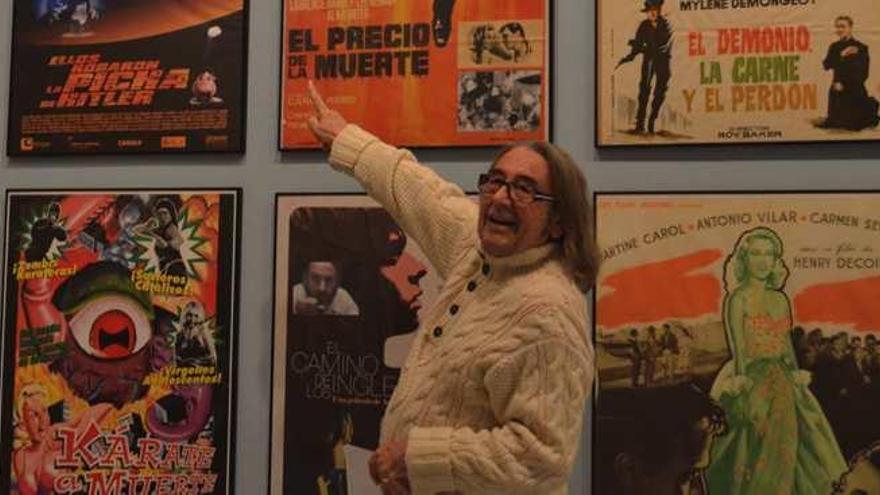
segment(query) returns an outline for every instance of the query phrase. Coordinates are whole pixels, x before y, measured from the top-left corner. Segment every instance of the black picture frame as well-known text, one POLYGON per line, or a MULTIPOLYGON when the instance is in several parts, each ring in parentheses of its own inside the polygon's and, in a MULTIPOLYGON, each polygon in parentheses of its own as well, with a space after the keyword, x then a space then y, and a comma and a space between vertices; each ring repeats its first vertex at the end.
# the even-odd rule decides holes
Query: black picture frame
MULTIPOLYGON (((603 52, 602 45, 603 29, 607 28, 608 24, 602 22, 601 10, 603 2, 607 7, 621 5, 611 0, 594 0, 593 4, 594 8, 593 24, 594 28, 594 85, 593 92, 594 98, 593 133, 594 147, 602 152, 612 152, 617 149, 624 150, 638 149, 642 148, 647 150, 661 148, 688 150, 703 147, 724 149, 742 147, 756 148, 769 145, 781 148, 799 146, 813 147, 825 145, 870 144, 880 141, 880 135, 863 139, 852 138, 830 139, 766 139, 762 140, 754 139, 704 141, 700 140, 655 141, 645 143, 631 142, 603 142, 602 134, 604 129, 601 115, 604 99, 602 93, 602 83, 603 77, 607 78, 611 74, 604 74, 601 69, 603 52)), ((825 86, 819 86, 818 93, 825 92, 825 86)), ((824 109, 817 109, 817 115, 826 113, 824 109)), ((681 44, 688 40, 679 40, 681 44)), ((874 96, 880 99, 880 94, 874 96)), ((824 46, 818 50, 825 50, 824 46)), ((870 132, 868 129, 861 132, 870 132)))
POLYGON ((285 417, 287 400, 286 396, 287 382, 285 365, 279 362, 279 357, 287 358, 287 322, 279 320, 281 299, 287 300, 287 291, 281 289, 282 283, 288 288, 292 284, 289 275, 292 271, 289 256, 291 249, 289 221, 284 222, 284 228, 280 229, 284 220, 279 216, 282 212, 281 202, 285 199, 299 199, 303 203, 292 208, 286 213, 292 213, 300 208, 349 208, 382 210, 381 206, 364 192, 309 192, 303 193, 277 192, 274 197, 273 252, 273 272, 272 339, 270 365, 271 369, 270 404, 268 460, 268 479, 267 494, 272 495, 282 495, 291 492, 287 484, 297 482, 287 480, 287 454, 293 454, 294 445, 288 453, 285 429, 290 419, 285 417), (317 206, 313 203, 325 200, 333 204, 317 206), (282 239, 282 230, 287 233, 287 239, 282 239), (284 263, 278 263, 283 259, 284 263))
MULTIPOLYGON (((876 189, 800 189, 780 190, 758 189, 753 190, 739 189, 708 190, 704 189, 692 190, 656 190, 623 189, 607 191, 594 191, 592 197, 593 204, 594 240, 599 241, 599 199, 606 198, 635 197, 640 199, 659 197, 672 197, 677 199, 698 196, 707 196, 720 197, 741 195, 782 197, 800 195, 825 195, 830 197, 852 195, 877 195, 880 200, 880 190, 876 189)), ((592 454, 589 466, 592 473, 590 484, 591 493, 600 493, 599 476, 601 462, 599 445, 602 437, 600 402, 601 388, 599 374, 599 367, 597 366, 590 405, 592 409, 590 439, 590 447, 592 454)), ((590 306, 592 327, 590 331, 594 347, 598 347, 598 323, 597 319, 599 278, 597 277, 596 285, 590 293, 590 306)), ((847 460, 847 471, 844 476, 853 470, 857 462, 868 462, 869 457, 880 451, 880 437, 870 445, 847 460)), ((605 476, 616 476, 616 473, 603 472, 605 476)))
MULTIPOLYGON (((246 152, 247 140, 249 45, 251 0, 241 0, 242 8, 239 21, 228 26, 240 30, 241 41, 238 55, 234 60, 239 66, 236 81, 239 90, 233 92, 238 100, 238 108, 226 107, 227 111, 238 113, 237 118, 230 119, 226 131, 237 134, 237 139, 230 139, 228 134, 211 135, 210 129, 173 131, 160 135, 163 131, 103 131, 86 134, 74 132, 42 134, 40 139, 15 132, 21 125, 16 120, 37 109, 20 107, 18 101, 23 97, 16 93, 26 93, 26 89, 34 85, 33 80, 18 84, 17 74, 23 72, 20 63, 25 58, 25 52, 48 52, 44 57, 48 63, 50 49, 24 46, 18 40, 20 11, 27 0, 12 0, 10 7, 12 31, 8 104, 6 155, 16 159, 24 159, 36 157, 75 156, 182 155, 199 154, 240 155, 246 152), (84 136, 89 141, 78 150, 70 147, 78 136, 84 136), (23 150, 23 139, 29 139, 35 146, 30 150, 23 150), (190 146, 195 137, 204 138, 199 147, 190 146), (163 140, 167 138, 179 140, 166 148, 163 140), (185 138, 183 147, 178 143, 181 136, 185 138), (148 145, 143 144, 146 138, 151 141, 148 145)), ((118 42, 97 45, 104 51, 111 50, 113 55, 119 55, 118 51, 113 51, 114 45, 121 45, 124 56, 125 48, 137 44, 137 40, 126 40, 118 42)), ((76 46, 85 47, 89 45, 75 45, 74 48, 59 46, 58 50, 64 55, 75 54, 76 46)), ((166 51, 175 51, 182 43, 166 42, 166 51)), ((145 56, 145 47, 136 45, 135 50, 141 58, 145 56)), ((183 34, 196 28, 190 27, 176 31, 183 34)), ((193 68, 189 83, 194 81, 197 70, 193 68)), ((206 48, 202 56, 219 51, 206 48)), ((159 37, 151 35, 152 40, 145 42, 155 44, 159 37)), ((88 48, 80 48, 84 52, 89 52, 88 48)), ((214 67, 206 66, 209 70, 214 71, 214 67)), ((33 76, 28 70, 26 76, 33 76)), ((226 84, 221 80, 221 88, 226 84)))
MULTIPOLYGON (((278 216, 283 212, 289 215, 299 209, 330 209, 343 210, 348 209, 386 211, 377 202, 363 192, 276 192, 274 201, 273 252, 273 270, 272 337, 270 404, 270 441, 268 447, 268 485, 267 490, 270 495, 280 495, 291 493, 286 484, 286 460, 288 452, 284 427, 291 419, 285 417, 286 392, 287 386, 286 365, 278 359, 287 360, 288 342, 290 309, 287 289, 294 285, 291 276, 296 270, 290 260, 291 244, 290 219, 278 216), (300 203, 282 211, 281 201, 290 198, 300 203), (281 306, 279 301, 287 301, 281 306)), ((428 278, 436 285, 435 290, 439 293, 441 283, 427 259, 421 259, 428 274, 421 274, 416 278, 423 289, 430 284, 428 278)), ((418 295, 426 311, 434 303, 431 294, 418 295)), ((407 243, 403 253, 424 255, 418 246, 413 247, 407 243)), ((361 260, 348 260, 358 262, 344 268, 343 272, 351 276, 361 260)), ((378 437, 378 430, 357 436, 362 441, 374 434, 378 437)), ((360 320, 358 316, 320 316, 316 318, 352 318, 360 320)), ((477 192, 464 191, 470 199, 476 200, 477 192)), ((351 291, 359 305, 364 303, 357 298, 358 292, 351 291)), ((357 424, 369 424, 371 419, 361 423, 353 412, 357 424)), ((311 422, 306 422, 307 428, 316 428, 311 422)), ((308 444, 306 449, 315 448, 314 444, 308 444)), ((317 457, 316 453, 309 450, 311 457, 317 457)), ((373 323, 365 323, 364 328, 368 328, 373 323)), ((412 332, 419 331, 422 326, 418 326, 412 332)), ((373 216, 371 221, 376 223, 377 217, 373 216)), ((405 335, 395 331, 393 335, 405 335)), ((389 216, 389 222, 395 223, 389 216)), ((342 245, 336 244, 334 249, 342 245)))
MULTIPOLYGON (((550 142, 555 142, 556 134, 554 119, 555 115, 556 48, 555 24, 556 7, 554 0, 544 0, 547 17, 545 23, 545 54, 546 66, 545 71, 549 80, 546 85, 547 97, 544 109, 546 126, 546 135, 541 139, 550 142)), ((280 99, 277 108, 276 128, 277 132, 277 151, 284 153, 306 153, 321 149, 317 142, 312 146, 284 146, 284 83, 286 76, 286 43, 288 35, 286 28, 286 13, 285 2, 279 1, 280 7, 279 11, 280 25, 279 48, 280 52, 278 88, 280 99)), ((505 141, 489 142, 478 144, 432 144, 397 142, 391 143, 397 146, 402 146, 412 149, 461 149, 494 150, 517 141, 513 139, 505 141)), ((353 121, 350 123, 361 124, 361 122, 353 121)), ((304 79, 301 84, 307 84, 304 79)))
MULTIPOLYGON (((5 210, 4 225, 8 227, 11 223, 12 202, 15 195, 56 197, 65 194, 71 195, 97 193, 117 195, 134 194, 156 194, 161 195, 211 193, 219 195, 220 204, 232 209, 228 214, 221 211, 218 218, 218 253, 223 253, 222 262, 218 254, 217 269, 217 319, 219 323, 228 326, 223 342, 228 348, 224 359, 218 359, 217 367, 227 375, 224 379, 228 393, 223 397, 224 408, 215 410, 220 412, 225 424, 225 435, 219 439, 225 441, 223 448, 225 455, 218 480, 222 480, 223 490, 216 492, 228 495, 235 493, 238 380, 241 259, 242 202, 243 192, 240 187, 194 188, 14 188, 5 190, 5 210), (229 235, 222 234, 224 229, 229 229, 229 235)), ((18 311, 9 309, 16 307, 17 290, 12 290, 9 286, 14 277, 7 271, 2 280, 2 305, 0 309, 0 323, 3 331, 0 335, 0 434, 4 448, 0 450, 0 489, 10 490, 12 462, 12 433, 13 399, 16 365, 13 361, 15 354, 15 330, 18 311)), ((7 228, 2 240, 4 269, 11 264, 12 230, 7 228)), ((212 465, 217 465, 217 458, 213 458, 212 465)))

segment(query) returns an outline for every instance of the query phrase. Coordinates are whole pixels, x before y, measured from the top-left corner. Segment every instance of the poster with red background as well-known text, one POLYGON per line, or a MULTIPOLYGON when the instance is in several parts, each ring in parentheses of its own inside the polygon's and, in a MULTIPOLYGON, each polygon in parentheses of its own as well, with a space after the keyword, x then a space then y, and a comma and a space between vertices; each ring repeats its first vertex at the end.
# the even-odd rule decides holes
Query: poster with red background
POLYGON ((233 492, 238 252, 240 192, 234 190, 10 191, 6 200, 3 327, 0 380, 0 492, 21 495, 41 493, 65 494, 158 493, 229 494, 233 492))

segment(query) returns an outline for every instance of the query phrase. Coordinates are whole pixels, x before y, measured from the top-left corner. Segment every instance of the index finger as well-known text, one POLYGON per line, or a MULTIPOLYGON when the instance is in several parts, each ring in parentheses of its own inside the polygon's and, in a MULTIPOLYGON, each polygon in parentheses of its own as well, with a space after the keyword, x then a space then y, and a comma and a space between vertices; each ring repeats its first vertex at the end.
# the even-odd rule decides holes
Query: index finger
POLYGON ((318 92, 313 82, 310 80, 308 84, 310 98, 316 110, 319 115, 323 115, 329 111, 329 109, 318 92))

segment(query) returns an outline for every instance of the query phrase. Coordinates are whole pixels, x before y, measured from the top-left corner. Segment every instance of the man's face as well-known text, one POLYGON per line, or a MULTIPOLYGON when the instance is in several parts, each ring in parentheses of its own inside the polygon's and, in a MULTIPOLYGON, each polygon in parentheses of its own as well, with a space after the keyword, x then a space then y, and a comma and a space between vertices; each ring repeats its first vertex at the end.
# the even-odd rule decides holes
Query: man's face
POLYGON ((166 208, 159 208, 156 212, 157 218, 162 226, 168 225, 172 220, 172 216, 170 211, 166 208))
POLYGON ((656 21, 660 15, 660 9, 657 7, 652 7, 654 8, 649 8, 646 12, 647 19, 652 22, 656 21))
POLYGON ((835 31, 839 38, 843 39, 852 36, 852 27, 847 20, 840 19, 835 21, 835 31))
POLYGON ((410 309, 417 312, 421 307, 420 297, 424 294, 420 286, 420 281, 427 273, 426 267, 417 259, 404 251, 397 259, 395 263, 381 268, 380 269, 381 274, 394 285, 397 290, 401 301, 410 309))
POLYGON ((308 295, 318 300, 318 303, 326 306, 331 304, 336 294, 339 284, 338 274, 334 265, 330 262, 313 262, 309 264, 304 282, 305 288, 308 295))
MULTIPOLYGON (((551 203, 544 201, 536 201, 530 204, 520 204, 512 201, 506 187, 502 187, 492 195, 480 194, 479 235, 483 248, 488 254, 498 257, 508 256, 543 245, 550 240, 551 232, 559 229, 552 220, 551 203)), ((538 193, 552 194, 549 166, 538 153, 527 147, 516 147, 505 154, 497 161, 489 173, 498 175, 508 181, 523 181, 532 185, 538 193)))
POLYGON ((216 77, 211 72, 204 72, 198 75, 195 84, 195 89, 198 94, 212 96, 217 93, 216 77))

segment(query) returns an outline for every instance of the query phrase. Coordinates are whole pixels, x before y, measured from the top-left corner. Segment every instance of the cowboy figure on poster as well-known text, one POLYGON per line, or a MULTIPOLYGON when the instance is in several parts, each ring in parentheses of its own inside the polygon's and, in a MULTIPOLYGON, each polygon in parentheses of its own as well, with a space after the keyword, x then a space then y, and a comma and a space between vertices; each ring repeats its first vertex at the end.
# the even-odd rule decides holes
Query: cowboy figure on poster
POLYGON ((656 121, 665 100, 671 74, 671 64, 673 41, 673 30, 667 18, 662 15, 663 0, 645 0, 643 11, 647 18, 641 22, 634 38, 629 41, 631 52, 620 60, 617 67, 631 62, 640 54, 642 55, 641 74, 639 85, 638 107, 634 132, 641 135, 646 132, 646 117, 648 104, 653 85, 653 96, 650 115, 647 122, 647 133, 655 134, 656 121))

